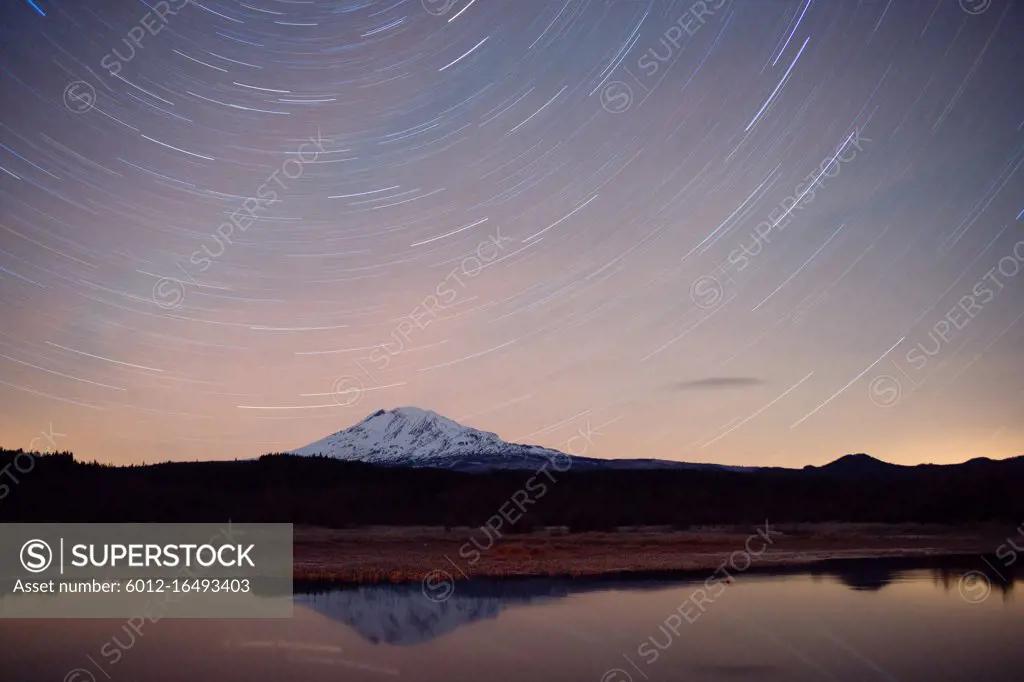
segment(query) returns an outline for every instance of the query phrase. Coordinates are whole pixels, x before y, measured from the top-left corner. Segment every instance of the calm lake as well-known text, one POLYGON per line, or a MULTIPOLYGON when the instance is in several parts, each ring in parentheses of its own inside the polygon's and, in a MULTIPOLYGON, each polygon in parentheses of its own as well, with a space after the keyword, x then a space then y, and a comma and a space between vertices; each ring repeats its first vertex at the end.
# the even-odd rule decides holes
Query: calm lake
POLYGON ((1018 681, 1024 678, 1024 608, 1011 578, 1002 580, 965 569, 922 569, 864 560, 803 572, 739 575, 734 582, 706 591, 700 607, 694 605, 694 591, 703 588, 704 578, 673 582, 530 580, 457 584, 447 599, 428 598, 419 585, 372 587, 297 593, 293 620, 205 621, 162 620, 143 624, 139 635, 120 621, 0 621, 2 679, 14 682, 171 681, 208 682, 348 681, 395 679, 430 682, 505 682, 536 681, 603 682, 756 680, 760 682, 814 680, 911 682, 1018 681))

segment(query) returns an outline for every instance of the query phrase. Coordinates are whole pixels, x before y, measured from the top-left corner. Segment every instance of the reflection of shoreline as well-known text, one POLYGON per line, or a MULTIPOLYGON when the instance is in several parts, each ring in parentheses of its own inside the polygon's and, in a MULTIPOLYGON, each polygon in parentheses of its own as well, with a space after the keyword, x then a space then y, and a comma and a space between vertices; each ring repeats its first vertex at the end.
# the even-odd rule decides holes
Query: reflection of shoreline
MULTIPOLYGON (((422 643, 447 635, 461 627, 481 621, 497 619, 506 609, 548 604, 574 596, 605 591, 660 591, 704 584, 708 571, 691 571, 684 575, 680 573, 623 577, 476 579, 461 582, 448 599, 439 602, 429 599, 417 584, 389 584, 353 586, 321 581, 296 581, 295 602, 333 620, 345 623, 371 643, 404 646, 422 643)), ((981 556, 957 556, 887 559, 863 558, 825 560, 809 566, 752 567, 743 574, 742 581, 789 576, 805 576, 815 580, 830 580, 856 591, 879 591, 890 585, 927 576, 946 592, 969 599, 963 592, 963 576, 982 573, 985 563, 981 556)), ((1005 602, 1012 596, 1015 581, 1023 578, 1006 569, 1002 578, 990 571, 984 574, 991 591, 1000 591, 1005 602)))
MULTIPOLYGON (((855 590, 880 589, 910 572, 931 571, 936 576, 951 577, 955 586, 956 579, 965 571, 980 571, 991 579, 993 586, 1011 591, 1015 582, 1024 580, 1024 575, 1018 575, 1012 567, 997 566, 999 573, 993 571, 985 561, 992 562, 993 557, 976 554, 933 554, 918 556, 856 556, 827 558, 800 563, 779 563, 771 565, 753 565, 742 573, 764 577, 807 576, 814 578, 834 578, 855 590)), ((486 595, 494 594, 495 586, 503 586, 496 593, 507 593, 512 586, 523 585, 524 594, 529 594, 530 586, 539 585, 562 586, 565 597, 571 593, 615 589, 655 589, 703 582, 715 565, 699 569, 650 571, 632 571, 585 575, 562 575, 540 576, 519 575, 474 577, 457 583, 457 589, 469 594, 486 595)), ((410 588, 414 584, 382 581, 371 585, 327 579, 298 579, 294 581, 294 593, 311 595, 339 591, 362 589, 410 588)), ((416 591, 422 586, 416 583, 416 591)))

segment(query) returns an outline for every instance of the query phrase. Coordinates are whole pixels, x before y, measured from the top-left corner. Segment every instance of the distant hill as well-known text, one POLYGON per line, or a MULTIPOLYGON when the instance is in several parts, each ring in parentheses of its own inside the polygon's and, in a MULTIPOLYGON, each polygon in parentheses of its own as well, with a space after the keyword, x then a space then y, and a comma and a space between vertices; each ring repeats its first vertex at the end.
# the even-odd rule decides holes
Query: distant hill
POLYGON ((853 476, 866 475, 889 475, 912 468, 886 462, 862 453, 845 455, 829 463, 819 467, 809 466, 804 470, 813 470, 830 474, 853 476))
POLYGON ((897 478, 904 479, 908 477, 925 475, 929 472, 943 472, 950 474, 961 472, 966 475, 972 472, 1002 472, 1008 475, 1019 475, 1024 469, 1024 455, 1000 461, 982 457, 972 459, 962 463, 941 465, 934 464, 900 465, 886 462, 866 454, 861 453, 845 455, 822 466, 806 466, 802 471, 850 478, 855 477, 897 478))

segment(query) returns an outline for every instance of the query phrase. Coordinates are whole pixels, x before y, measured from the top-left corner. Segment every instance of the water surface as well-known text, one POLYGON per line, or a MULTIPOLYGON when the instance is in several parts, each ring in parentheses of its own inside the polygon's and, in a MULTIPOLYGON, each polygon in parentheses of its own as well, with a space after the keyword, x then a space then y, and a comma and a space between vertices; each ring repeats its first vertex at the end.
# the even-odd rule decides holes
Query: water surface
POLYGON ((21 682, 116 680, 151 682, 255 682, 399 679, 420 682, 504 682, 539 681, 604 682, 753 680, 771 682, 878 680, 908 682, 1018 681, 1024 678, 1024 607, 1010 582, 957 570, 894 568, 878 561, 851 563, 818 571, 738 575, 734 582, 710 591, 701 608, 694 606, 693 593, 703 586, 704 578, 673 582, 532 580, 459 584, 447 599, 425 594, 419 585, 362 587, 296 594, 295 618, 275 621, 163 621, 143 624, 138 635, 120 621, 0 621, 3 679, 21 682))

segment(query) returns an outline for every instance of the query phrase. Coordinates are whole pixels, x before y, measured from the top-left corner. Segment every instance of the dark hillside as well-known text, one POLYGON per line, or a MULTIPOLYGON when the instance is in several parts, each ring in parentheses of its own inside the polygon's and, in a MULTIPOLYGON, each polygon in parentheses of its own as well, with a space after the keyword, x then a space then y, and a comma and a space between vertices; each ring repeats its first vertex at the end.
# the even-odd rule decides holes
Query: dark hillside
POLYGON ((827 466, 800 470, 770 469, 754 472, 687 470, 509 471, 473 474, 431 469, 387 468, 323 458, 271 454, 252 461, 167 463, 141 466, 116 467, 76 461, 70 453, 32 456, 32 467, 23 453, 14 466, 19 451, 1 451, 0 522, 210 522, 228 519, 238 522, 278 522, 335 527, 378 525, 478 526, 492 516, 516 493, 526 509, 515 530, 545 525, 565 525, 577 530, 631 526, 757 523, 769 517, 775 522, 1019 522, 1024 516, 1024 457, 1004 461, 974 460, 960 465, 901 467, 855 456, 827 466))

